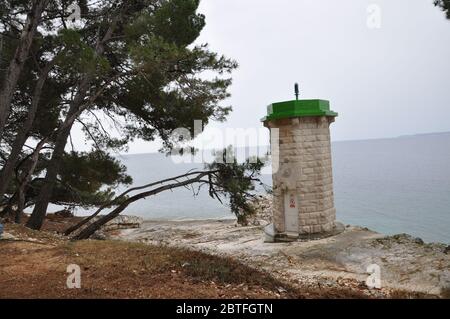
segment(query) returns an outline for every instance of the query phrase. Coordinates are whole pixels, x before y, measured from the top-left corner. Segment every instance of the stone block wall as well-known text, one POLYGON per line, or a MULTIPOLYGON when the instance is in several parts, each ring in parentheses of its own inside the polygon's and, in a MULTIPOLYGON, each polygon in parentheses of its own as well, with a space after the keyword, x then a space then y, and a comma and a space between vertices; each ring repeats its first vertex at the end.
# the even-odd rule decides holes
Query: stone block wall
POLYGON ((265 123, 268 128, 279 128, 279 149, 272 147, 272 156, 279 156, 279 169, 273 175, 274 207, 273 217, 276 233, 285 233, 284 206, 284 193, 289 192, 295 192, 299 219, 299 235, 315 234, 332 231, 335 225, 336 213, 334 201, 330 133, 329 125, 334 121, 334 117, 303 117, 270 121, 265 123))

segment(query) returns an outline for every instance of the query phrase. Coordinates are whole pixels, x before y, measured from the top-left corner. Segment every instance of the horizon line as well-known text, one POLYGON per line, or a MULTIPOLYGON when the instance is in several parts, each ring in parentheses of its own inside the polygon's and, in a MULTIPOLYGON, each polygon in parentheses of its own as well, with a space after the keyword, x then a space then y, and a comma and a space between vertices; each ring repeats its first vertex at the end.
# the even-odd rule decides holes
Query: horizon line
MULTIPOLYGON (((450 134, 450 131, 438 131, 436 132, 409 134, 400 135, 392 137, 371 138, 355 139, 347 139, 341 140, 331 141, 331 143, 336 143, 357 142, 369 141, 384 140, 388 140, 404 138, 413 137, 432 135, 435 135, 450 134)), ((130 153, 120 153, 117 155, 122 156, 138 155, 155 154, 165 154, 157 151, 154 152, 150 152, 130 153)), ((269 145, 258 145, 254 146, 245 146, 250 148, 265 147, 269 147, 269 145)), ((208 148, 202 150, 210 150, 212 151, 220 149, 218 148, 208 148)), ((240 147, 243 148, 245 147, 240 147)))

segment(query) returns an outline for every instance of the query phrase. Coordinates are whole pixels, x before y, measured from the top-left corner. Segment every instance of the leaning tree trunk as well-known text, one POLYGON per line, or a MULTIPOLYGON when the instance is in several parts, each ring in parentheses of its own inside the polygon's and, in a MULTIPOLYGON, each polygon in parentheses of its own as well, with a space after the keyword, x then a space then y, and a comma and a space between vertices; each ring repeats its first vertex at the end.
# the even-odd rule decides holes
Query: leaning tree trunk
POLYGON ((1 218, 5 218, 8 220, 14 220, 14 211, 13 207, 14 205, 17 201, 17 193, 16 193, 9 199, 8 203, 4 209, 0 212, 0 216, 1 218))
POLYGON ((131 204, 139 200, 147 197, 152 196, 165 191, 187 186, 192 184, 201 182, 203 177, 204 177, 212 173, 207 171, 199 174, 193 178, 188 179, 184 181, 174 183, 162 186, 156 189, 141 193, 131 197, 124 201, 116 208, 108 214, 102 217, 88 226, 84 229, 77 235, 72 238, 75 240, 81 240, 89 238, 104 225, 118 216, 131 204))
POLYGON ((21 152, 32 128, 41 98, 44 85, 48 77, 50 71, 53 67, 56 61, 54 60, 48 63, 43 70, 36 84, 33 94, 32 103, 25 121, 20 128, 14 141, 12 147, 9 157, 4 165, 0 175, 0 199, 6 191, 14 173, 14 170, 17 165, 21 152))
MULTIPOLYGON (((83 77, 79 86, 78 92, 70 106, 69 111, 64 122, 60 128, 56 139, 55 146, 51 159, 49 163, 43 185, 41 189, 34 209, 26 225, 30 229, 40 230, 44 222, 48 207, 57 179, 57 175, 61 166, 65 147, 73 125, 77 118, 87 106, 84 100, 91 85, 93 79, 95 75, 91 73, 87 73, 83 77)), ((103 38, 98 40, 95 50, 97 56, 103 55, 105 48, 105 44, 112 36, 117 23, 120 17, 115 17, 114 22, 110 25, 103 38)))
POLYGON ((15 216, 14 221, 16 224, 20 224, 21 222, 22 217, 24 209, 25 203, 25 186, 20 186, 17 192, 18 196, 17 201, 17 208, 15 216))
POLYGON ((17 189, 13 195, 10 199, 6 208, 0 213, 0 217, 4 217, 6 216, 10 219, 15 221, 16 223, 20 223, 20 219, 23 213, 25 206, 25 195, 31 181, 39 159, 39 155, 42 149, 47 142, 49 138, 45 138, 39 142, 33 152, 26 161, 23 161, 28 165, 23 169, 23 173, 19 174, 17 173, 18 177, 17 178, 18 184, 17 189), (17 207, 15 211, 14 211, 13 207, 15 204, 17 207))
POLYGON ((21 174, 20 179, 20 183, 18 187, 17 194, 17 209, 15 219, 15 223, 20 224, 22 215, 25 208, 25 199, 26 201, 25 195, 31 181, 36 168, 37 164, 39 160, 39 155, 42 149, 47 142, 47 138, 45 138, 39 142, 34 151, 29 161, 30 161, 28 166, 25 171, 21 174))
POLYGON ((57 179, 57 175, 61 166, 65 148, 71 129, 75 120, 74 117, 78 110, 77 108, 70 108, 68 116, 69 121, 66 121, 60 129, 56 139, 52 157, 47 167, 46 175, 39 193, 35 207, 26 225, 30 229, 40 230, 44 222, 47 210, 53 191, 53 189, 57 179))
MULTIPOLYGON (((97 211, 88 217, 85 218, 79 222, 79 223, 68 228, 64 233, 65 236, 68 236, 85 225, 96 217, 104 210, 117 204, 129 194, 136 191, 142 190, 159 185, 163 185, 165 183, 176 181, 182 178, 185 178, 203 173, 199 171, 194 171, 185 174, 155 182, 141 186, 131 188, 122 193, 111 201, 108 202, 99 207, 97 211)), ((212 174, 217 171, 209 171, 208 174, 212 174)))
POLYGON ((31 10, 28 15, 18 46, 7 70, 6 75, 2 81, 0 88, 0 137, 2 136, 5 125, 10 112, 11 103, 16 87, 30 50, 36 31, 41 19, 42 14, 49 0, 33 0, 31 10))

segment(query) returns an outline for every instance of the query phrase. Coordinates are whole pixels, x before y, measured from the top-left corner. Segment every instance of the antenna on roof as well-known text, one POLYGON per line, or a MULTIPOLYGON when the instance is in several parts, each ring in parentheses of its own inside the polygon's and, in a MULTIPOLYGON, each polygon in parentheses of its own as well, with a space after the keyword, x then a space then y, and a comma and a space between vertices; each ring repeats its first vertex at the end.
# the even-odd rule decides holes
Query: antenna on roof
POLYGON ((299 96, 299 87, 298 83, 295 83, 295 92, 296 100, 298 100, 299 96))

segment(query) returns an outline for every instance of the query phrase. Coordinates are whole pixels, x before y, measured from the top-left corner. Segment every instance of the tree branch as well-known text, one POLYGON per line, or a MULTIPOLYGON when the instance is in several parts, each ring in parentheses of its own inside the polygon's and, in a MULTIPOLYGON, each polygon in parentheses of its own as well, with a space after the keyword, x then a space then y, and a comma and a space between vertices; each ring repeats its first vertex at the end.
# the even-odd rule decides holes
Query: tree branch
POLYGON ((99 229, 104 225, 121 214, 129 205, 141 199, 158 194, 167 190, 171 190, 195 183, 199 182, 202 178, 210 174, 210 170, 205 172, 201 173, 194 177, 181 182, 174 183, 167 185, 162 186, 153 190, 147 191, 133 196, 127 199, 123 202, 116 208, 110 213, 102 217, 82 230, 79 234, 73 237, 74 240, 78 240, 87 239, 95 233, 99 229))
MULTIPOLYGON (((137 187, 131 188, 121 194, 110 202, 101 206, 95 213, 79 222, 79 223, 67 229, 64 234, 68 236, 85 225, 94 218, 100 214, 103 210, 107 208, 115 205, 119 205, 119 201, 126 198, 127 195, 131 193, 139 190, 143 190, 158 185, 166 183, 173 181, 177 181, 178 179, 185 178, 196 175, 203 177, 207 175, 216 173, 216 170, 211 170, 209 171, 197 171, 189 172, 185 174, 178 176, 159 181, 155 182, 145 185, 137 187)), ((182 182, 176 182, 179 184, 182 182)))

